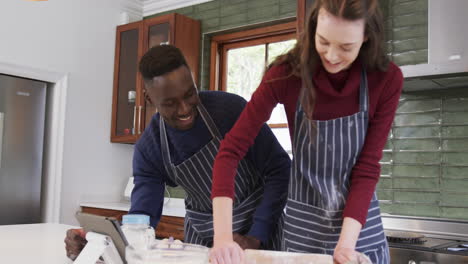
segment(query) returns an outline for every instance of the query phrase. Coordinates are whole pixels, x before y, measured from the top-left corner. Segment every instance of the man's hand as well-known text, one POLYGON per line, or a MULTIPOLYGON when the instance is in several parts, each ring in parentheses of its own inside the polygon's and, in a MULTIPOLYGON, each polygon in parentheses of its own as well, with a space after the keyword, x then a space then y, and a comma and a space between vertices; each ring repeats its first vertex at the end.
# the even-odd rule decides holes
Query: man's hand
POLYGON ((233 240, 237 243, 238 243, 241 248, 245 250, 246 249, 259 249, 261 245, 260 241, 254 237, 246 235, 246 236, 241 235, 237 233, 233 233, 233 240))
POLYGON ((66 234, 66 238, 64 239, 66 252, 68 258, 75 260, 84 247, 87 243, 87 241, 85 238, 85 233, 83 229, 69 229, 66 234))

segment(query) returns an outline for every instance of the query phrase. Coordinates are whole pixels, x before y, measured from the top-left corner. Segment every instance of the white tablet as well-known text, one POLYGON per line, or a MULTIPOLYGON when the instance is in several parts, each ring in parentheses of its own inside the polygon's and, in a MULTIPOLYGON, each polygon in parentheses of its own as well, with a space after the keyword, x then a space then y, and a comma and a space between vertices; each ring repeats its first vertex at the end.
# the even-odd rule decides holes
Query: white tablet
POLYGON ((114 218, 108 217, 99 216, 87 213, 77 212, 76 217, 82 227, 83 227, 86 233, 90 231, 101 234, 106 235, 112 238, 113 241, 122 260, 125 260, 125 248, 128 244, 128 243, 120 227, 120 224, 118 220, 114 218))

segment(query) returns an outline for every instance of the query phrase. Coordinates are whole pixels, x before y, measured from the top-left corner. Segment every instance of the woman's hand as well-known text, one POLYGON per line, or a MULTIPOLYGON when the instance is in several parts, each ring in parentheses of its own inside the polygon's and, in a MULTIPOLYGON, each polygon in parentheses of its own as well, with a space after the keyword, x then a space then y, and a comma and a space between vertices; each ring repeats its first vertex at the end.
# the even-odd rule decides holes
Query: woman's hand
POLYGON ((355 251, 355 247, 362 227, 360 223, 356 220, 345 216, 343 223, 342 229, 341 231, 339 240, 335 248, 334 255, 334 262, 338 264, 342 264, 359 263, 358 260, 359 252, 355 251))
POLYGON ((213 247, 210 252, 210 260, 211 264, 239 264, 244 263, 244 253, 238 243, 234 242, 231 237, 231 239, 220 239, 215 242, 213 247))
POLYGON ((334 255, 334 263, 339 264, 372 264, 371 260, 365 255, 350 248, 337 247, 335 250, 334 255))
POLYGON ((358 254, 360 253, 356 252, 353 248, 340 247, 338 244, 335 249, 333 259, 334 257, 334 263, 338 264, 342 264, 359 263, 358 260, 358 254))
POLYGON ((231 198, 227 197, 215 197, 213 200, 213 215, 214 237, 213 239, 214 243, 213 247, 210 252, 210 258, 211 264, 241 264, 244 260, 244 253, 238 243, 234 242, 232 230, 232 206, 233 202, 231 198))

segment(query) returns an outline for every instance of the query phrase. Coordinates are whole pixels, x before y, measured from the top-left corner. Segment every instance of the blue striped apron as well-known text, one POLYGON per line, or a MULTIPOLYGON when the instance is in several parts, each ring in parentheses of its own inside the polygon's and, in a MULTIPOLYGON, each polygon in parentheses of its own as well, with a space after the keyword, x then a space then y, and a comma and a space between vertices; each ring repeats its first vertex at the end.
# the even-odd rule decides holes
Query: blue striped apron
MULTIPOLYGON (((198 105, 198 112, 205 123, 213 139, 203 147, 196 153, 178 165, 174 165, 171 161, 167 136, 164 120, 160 117, 161 143, 163 162, 170 179, 186 191, 185 203, 186 213, 184 228, 184 241, 188 243, 198 244, 211 247, 213 242, 213 224, 211 195, 213 163, 217 154, 222 137, 210 115, 201 103, 198 105)), ((244 235, 249 231, 253 221, 253 216, 261 200, 263 193, 264 180, 256 168, 249 162, 244 159, 239 163, 235 180, 235 198, 233 206, 233 231, 244 235)), ((278 223, 270 239, 265 247, 268 249, 280 249, 281 245, 281 230, 278 223)))
MULTIPOLYGON (((284 232, 283 249, 287 251, 316 253, 333 255, 340 234, 343 221, 342 215, 349 189, 351 171, 356 162, 364 143, 368 124, 368 92, 366 72, 364 68, 361 73, 360 92, 360 109, 358 113, 352 115, 324 121, 315 121, 316 127, 307 119, 299 102, 297 106, 293 144, 292 174, 290 181, 286 211, 284 232), (311 140, 311 134, 315 136, 314 141, 311 140)), ((368 212, 367 220, 362 229, 356 245, 356 250, 365 254, 375 263, 389 264, 389 252, 382 225, 377 197, 374 193, 368 212)))

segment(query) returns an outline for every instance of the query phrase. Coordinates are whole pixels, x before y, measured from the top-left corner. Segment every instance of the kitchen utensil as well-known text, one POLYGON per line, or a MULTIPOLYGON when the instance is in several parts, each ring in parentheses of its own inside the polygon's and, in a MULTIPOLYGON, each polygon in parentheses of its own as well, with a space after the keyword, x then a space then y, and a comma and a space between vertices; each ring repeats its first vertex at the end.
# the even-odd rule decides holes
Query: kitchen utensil
POLYGON ((397 243, 404 243, 419 244, 425 242, 425 236, 422 234, 412 232, 398 231, 388 231, 388 230, 384 232, 387 238, 387 241, 397 243))

